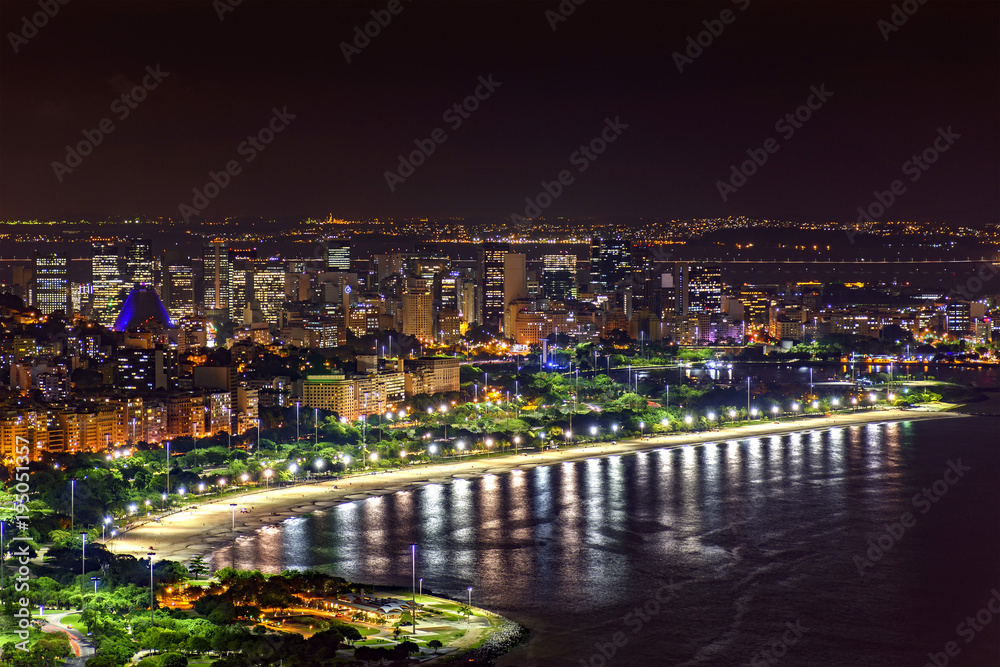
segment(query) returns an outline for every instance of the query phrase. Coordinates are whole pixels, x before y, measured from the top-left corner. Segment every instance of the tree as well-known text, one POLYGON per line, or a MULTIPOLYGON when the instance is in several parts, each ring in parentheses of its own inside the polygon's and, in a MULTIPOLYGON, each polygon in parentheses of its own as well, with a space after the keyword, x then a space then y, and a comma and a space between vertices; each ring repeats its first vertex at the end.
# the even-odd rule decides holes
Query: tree
POLYGON ((205 562, 202 556, 198 555, 191 559, 188 566, 188 571, 194 576, 196 580, 200 578, 200 576, 208 573, 210 568, 208 564, 205 562))
POLYGON ((187 667, 188 663, 187 657, 180 653, 172 652, 163 655, 159 660, 158 667, 187 667))
POLYGON ((432 649, 433 649, 435 654, 437 653, 439 649, 443 647, 442 641, 434 639, 427 642, 427 646, 432 649))

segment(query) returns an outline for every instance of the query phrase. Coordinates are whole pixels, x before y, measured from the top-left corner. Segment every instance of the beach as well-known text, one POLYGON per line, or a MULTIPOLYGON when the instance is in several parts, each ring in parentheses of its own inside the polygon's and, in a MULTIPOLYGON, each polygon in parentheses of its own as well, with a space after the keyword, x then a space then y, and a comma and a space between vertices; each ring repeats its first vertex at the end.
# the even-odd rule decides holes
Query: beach
POLYGON ((198 555, 205 556, 232 541, 234 534, 244 537, 265 526, 279 524, 289 518, 326 509, 340 504, 414 489, 429 483, 447 483, 455 479, 468 479, 490 474, 502 474, 543 465, 703 443, 733 440, 880 422, 934 419, 963 419, 963 415, 950 412, 886 409, 822 417, 805 417, 779 422, 767 421, 697 433, 652 436, 647 438, 596 443, 559 449, 418 465, 389 471, 361 473, 315 483, 268 489, 255 489, 246 493, 211 499, 196 499, 194 507, 170 514, 123 532, 108 545, 113 552, 143 558, 152 550, 158 560, 168 559, 185 562, 198 555))

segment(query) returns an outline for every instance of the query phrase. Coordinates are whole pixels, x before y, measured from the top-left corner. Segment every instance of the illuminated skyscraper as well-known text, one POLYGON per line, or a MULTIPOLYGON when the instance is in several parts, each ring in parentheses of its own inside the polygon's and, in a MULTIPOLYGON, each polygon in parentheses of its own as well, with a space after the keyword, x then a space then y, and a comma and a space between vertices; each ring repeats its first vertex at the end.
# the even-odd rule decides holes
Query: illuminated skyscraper
POLYGON ((326 242, 326 256, 325 258, 327 270, 332 271, 349 272, 351 269, 351 260, 350 241, 330 240, 326 242))
POLYGON ((619 239, 593 239, 591 245, 591 281, 597 289, 606 290, 614 289, 615 285, 629 275, 631 258, 631 241, 619 239))
POLYGON ((125 261, 126 275, 130 283, 130 288, 145 286, 153 286, 153 258, 151 241, 144 239, 138 239, 131 242, 126 252, 125 261))
POLYGON ((93 316, 98 321, 107 325, 114 321, 122 305, 122 294, 124 286, 120 269, 120 259, 117 246, 105 243, 96 243, 93 248, 92 264, 93 304, 93 316))
POLYGON ((215 241, 203 246, 202 258, 203 264, 203 282, 204 308, 215 317, 228 317, 230 310, 232 273, 228 247, 224 246, 221 241, 215 241))
POLYGON ((285 269, 280 261, 272 259, 260 266, 255 267, 253 275, 253 286, 254 298, 258 302, 267 322, 274 325, 279 324, 279 318, 285 299, 285 269))
POLYGON ((692 264, 687 267, 688 313, 721 313, 722 292, 721 267, 717 265, 692 264))
POLYGON ((546 298, 560 300, 573 299, 577 298, 576 273, 577 258, 575 254, 552 254, 543 256, 543 288, 546 298))
POLYGON ((481 324, 489 328, 498 330, 502 322, 505 307, 504 298, 504 265, 505 257, 509 250, 509 245, 505 243, 484 243, 482 252, 479 275, 482 293, 482 315, 480 319, 481 324))
POLYGON ((49 314, 55 311, 60 310, 68 314, 69 308, 68 259, 66 253, 53 253, 43 254, 36 251, 33 262, 35 306, 44 314, 49 314))
POLYGON ((194 287, 195 283, 193 267, 188 259, 168 256, 165 262, 167 269, 165 278, 167 307, 175 320, 194 316, 194 287))

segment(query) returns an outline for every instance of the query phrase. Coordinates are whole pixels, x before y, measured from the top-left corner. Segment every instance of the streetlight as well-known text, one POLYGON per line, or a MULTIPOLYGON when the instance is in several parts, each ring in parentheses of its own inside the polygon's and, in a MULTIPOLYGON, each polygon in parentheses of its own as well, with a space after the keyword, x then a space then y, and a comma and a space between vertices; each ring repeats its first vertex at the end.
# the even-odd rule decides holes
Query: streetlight
POLYGON ((153 615, 154 605, 154 579, 153 558, 156 554, 150 551, 148 553, 150 565, 150 622, 151 628, 154 624, 154 619, 153 615))
POLYGON ((597 433, 598 433, 598 429, 596 426, 592 426, 590 430, 592 436, 596 437, 597 433))
POLYGON ((98 581, 100 581, 100 577, 92 577, 90 578, 94 583, 94 600, 96 603, 97 599, 97 589, 98 581))
POLYGON ((265 483, 265 488, 267 489, 269 485, 269 480, 273 472, 271 469, 267 469, 264 471, 265 483))
POLYGON ((614 435, 616 436, 618 428, 618 424, 616 423, 614 424, 612 424, 612 430, 614 435))
POLYGON ((756 407, 752 407, 750 411, 750 414, 752 418, 756 418, 759 412, 759 411, 756 407))
POLYGON ((461 462, 462 452, 464 450, 464 446, 465 446, 463 441, 459 441, 456 443, 456 447, 459 452, 459 457, 461 462))
POLYGON ((487 450, 488 455, 489 455, 490 449, 493 443, 492 439, 488 438, 487 437, 484 441, 485 446, 487 450))
POLYGON ((413 634, 416 634, 416 615, 415 592, 416 587, 415 564, 415 552, 416 544, 412 542, 411 547, 412 573, 411 604, 411 618, 413 629, 413 634))
POLYGON ((106 538, 106 529, 108 525, 113 519, 109 516, 104 518, 102 526, 102 544, 106 538))
POLYGON ((472 588, 471 586, 467 588, 468 594, 468 621, 471 625, 471 617, 472 613, 471 606, 471 596, 472 588))
POLYGON ((775 420, 779 419, 778 418, 779 407, 777 405, 773 405, 771 410, 774 415, 775 420))
POLYGON ((515 445, 515 455, 517 455, 518 446, 520 442, 520 437, 518 436, 514 436, 513 441, 515 445))
POLYGON ((684 416, 684 420, 685 424, 690 426, 692 424, 693 420, 692 416, 689 414, 684 416))
POLYGON ((856 412, 857 406, 857 402, 858 402, 856 397, 852 397, 851 399, 852 409, 853 412, 856 412))
POLYGON ((735 421, 735 419, 737 415, 737 413, 735 409, 731 409, 729 412, 729 416, 731 421, 735 421))
POLYGON ((81 531, 82 544, 81 555, 81 611, 84 606, 84 588, 85 566, 85 551, 87 534, 85 531, 81 531))
POLYGON ((644 422, 640 421, 639 424, 641 434, 641 438, 645 437, 644 436, 644 426, 645 426, 644 422))

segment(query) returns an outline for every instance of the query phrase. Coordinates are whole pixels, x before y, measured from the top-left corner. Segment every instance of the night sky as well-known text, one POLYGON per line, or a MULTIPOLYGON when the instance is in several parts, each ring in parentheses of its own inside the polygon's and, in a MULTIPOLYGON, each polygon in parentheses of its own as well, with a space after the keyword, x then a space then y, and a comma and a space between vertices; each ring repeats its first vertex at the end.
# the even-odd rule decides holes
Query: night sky
POLYGON ((979 225, 1000 219, 1000 47, 1000 2, 930 2, 919 6, 898 30, 886 31, 894 6, 883 2, 585 2, 552 29, 559 2, 407 2, 348 63, 340 45, 392 2, 242 2, 219 17, 220 8, 237 0, 69 2, 25 41, 22 18, 39 12, 39 4, 0 2, 0 219, 182 216, 179 207, 231 160, 240 172, 199 211, 209 219, 237 216, 383 217, 388 216, 507 216, 525 211, 525 202, 566 169, 570 181, 544 214, 551 216, 646 216, 683 218, 737 215, 807 221, 852 220, 897 178, 905 189, 878 219, 935 221, 979 225), (415 172, 390 190, 384 174, 438 128, 444 140, 415 172), (771 137, 778 150, 724 202, 718 184, 771 137), (54 170, 52 162, 66 163, 66 145, 76 145, 106 117, 114 128, 72 171, 54 170), (456 114, 443 115, 489 77, 500 83, 456 129, 456 114), (832 92, 793 133, 775 124, 808 100, 812 87, 832 92), (240 144, 271 122, 275 108, 295 115, 261 152, 240 144), (627 125, 593 161, 573 152, 601 135, 608 118, 627 125), (953 139, 926 171, 903 166, 950 127, 953 139), (708 23, 722 32, 679 72, 674 53, 685 51, 708 23), (132 110, 119 99, 157 68, 168 73, 132 110), (730 22, 712 24, 725 9, 730 22))

